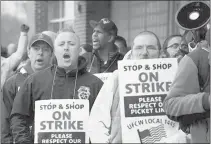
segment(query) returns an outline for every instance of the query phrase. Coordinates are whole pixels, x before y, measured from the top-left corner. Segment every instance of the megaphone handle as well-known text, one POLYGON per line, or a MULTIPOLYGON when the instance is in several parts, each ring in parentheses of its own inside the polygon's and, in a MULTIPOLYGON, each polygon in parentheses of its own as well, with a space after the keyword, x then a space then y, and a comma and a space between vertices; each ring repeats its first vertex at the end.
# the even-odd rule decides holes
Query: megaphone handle
MULTIPOLYGON (((187 40, 185 38, 190 31, 191 30, 185 30, 184 34, 182 35, 182 39, 185 40, 187 40)), ((192 30, 191 32, 193 33, 192 30)))
POLYGON ((193 31, 193 37, 194 35, 193 39, 194 37, 194 42, 197 43, 200 41, 199 35, 199 31, 198 30, 194 30, 196 31, 193 31))

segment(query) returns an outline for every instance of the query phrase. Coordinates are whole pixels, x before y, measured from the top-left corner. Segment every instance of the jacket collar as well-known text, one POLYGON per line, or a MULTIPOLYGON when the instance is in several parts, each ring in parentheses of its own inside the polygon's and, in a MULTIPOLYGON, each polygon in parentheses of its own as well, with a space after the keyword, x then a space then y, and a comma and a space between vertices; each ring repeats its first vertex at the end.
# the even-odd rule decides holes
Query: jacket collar
MULTIPOLYGON (((108 43, 104 48, 104 49, 108 49, 108 59, 107 63, 111 61, 117 57, 117 56, 121 54, 118 52, 118 50, 117 46, 113 43, 108 43)), ((101 64, 103 61, 101 57, 100 56, 99 51, 94 51, 94 53, 96 56, 99 62, 100 60, 101 64)))
POLYGON ((20 68, 19 72, 23 74, 25 74, 25 73, 29 75, 33 74, 34 72, 32 68, 31 67, 31 63, 29 59, 26 64, 26 65, 21 68, 20 68))
POLYGON ((132 51, 130 49, 125 55, 123 60, 131 60, 132 58, 132 51))
POLYGON ((57 70, 56 72, 58 76, 63 76, 61 77, 66 76, 71 77, 75 77, 77 72, 78 72, 78 75, 81 75, 85 73, 86 72, 87 64, 88 64, 86 59, 84 57, 80 56, 79 55, 78 64, 78 68, 67 73, 66 72, 64 68, 58 67, 57 66, 57 70))

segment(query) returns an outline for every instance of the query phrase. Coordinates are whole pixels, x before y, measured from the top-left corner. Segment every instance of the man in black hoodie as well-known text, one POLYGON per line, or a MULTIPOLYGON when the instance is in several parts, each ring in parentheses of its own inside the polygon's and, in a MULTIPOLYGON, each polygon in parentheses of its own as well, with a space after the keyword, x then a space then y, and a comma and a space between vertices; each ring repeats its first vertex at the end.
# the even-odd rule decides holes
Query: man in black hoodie
POLYGON ((33 73, 44 69, 50 66, 50 63, 53 52, 53 43, 51 39, 47 35, 41 34, 37 34, 32 37, 32 38, 29 45, 28 54, 29 60, 25 66, 21 68, 12 76, 6 81, 3 87, 3 101, 2 106, 3 104, 1 119, 2 117, 1 123, 2 127, 1 140, 2 143, 12 143, 13 141, 12 134, 10 130, 10 126, 9 117, 11 112, 14 99, 16 94, 19 90, 24 81, 27 77, 33 73))
POLYGON ((94 55, 91 62, 90 71, 93 73, 97 73, 112 72, 117 69, 117 62, 118 60, 122 60, 124 56, 120 53, 118 51, 118 47, 114 44, 118 31, 117 27, 114 22, 108 19, 108 18, 104 18, 97 22, 92 20, 91 19, 90 24, 93 29, 92 39, 93 47, 93 51, 94 55))
MULTIPOLYGON (((57 59, 58 66, 55 65, 34 74, 27 78, 20 90, 16 95, 11 114, 11 126, 13 137, 16 143, 33 143, 33 138, 30 137, 30 131, 28 126, 34 119, 35 101, 39 100, 56 99, 85 99, 89 100, 90 111, 95 100, 97 95, 101 88, 103 84, 101 80, 86 71, 87 62, 85 58, 79 57, 80 47, 80 43, 79 38, 74 31, 68 29, 64 29, 59 32, 54 43, 54 53, 57 59), (80 91, 82 89, 86 89, 86 93, 85 91, 83 95, 80 91)), ((33 127, 32 130, 33 133, 33 127)))

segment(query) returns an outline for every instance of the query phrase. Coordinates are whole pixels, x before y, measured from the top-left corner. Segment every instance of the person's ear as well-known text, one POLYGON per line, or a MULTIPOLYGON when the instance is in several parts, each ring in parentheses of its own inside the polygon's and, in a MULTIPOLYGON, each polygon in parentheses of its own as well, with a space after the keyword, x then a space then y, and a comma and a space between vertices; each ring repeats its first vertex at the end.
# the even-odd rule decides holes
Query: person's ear
POLYGON ((51 51, 51 57, 53 57, 54 53, 54 51, 51 51))
POLYGON ((52 53, 51 62, 51 64, 53 64, 57 65, 57 61, 56 57, 54 53, 52 53))
POLYGON ((79 51, 78 49, 79 53, 79 55, 82 53, 83 49, 82 47, 79 47, 79 51))
POLYGON ((116 36, 112 35, 108 36, 110 37, 108 42, 113 42, 115 40, 116 36))

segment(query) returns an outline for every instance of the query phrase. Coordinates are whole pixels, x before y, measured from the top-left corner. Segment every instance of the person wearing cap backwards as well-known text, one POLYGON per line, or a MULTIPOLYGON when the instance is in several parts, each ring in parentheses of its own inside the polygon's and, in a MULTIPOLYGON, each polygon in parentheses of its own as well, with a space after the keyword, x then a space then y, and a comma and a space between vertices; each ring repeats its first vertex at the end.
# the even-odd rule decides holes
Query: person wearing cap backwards
MULTIPOLYGON (((80 42, 79 38, 75 33, 75 32, 69 29, 63 29, 59 31, 54 43, 54 53, 57 59, 58 65, 54 65, 41 71, 35 73, 25 80, 22 86, 19 91, 16 95, 13 106, 10 119, 11 119, 11 126, 13 137, 15 143, 33 143, 33 136, 31 139, 28 125, 33 122, 34 118, 34 111, 35 101, 39 100, 56 99, 89 99, 90 111, 98 93, 102 87, 103 83, 100 79, 88 72, 86 70, 87 63, 85 58, 79 57, 80 47, 80 42), (83 93, 80 91, 83 90, 83 93)), ((32 125, 32 133, 34 132, 32 125)))
MULTIPOLYGON (((93 106, 92 110, 90 114, 89 126, 89 132, 90 138, 92 143, 122 143, 121 125, 120 106, 119 101, 118 70, 115 70, 111 76, 107 79, 98 95, 96 100, 93 106)), ((157 35, 150 31, 143 31, 136 36, 133 42, 132 49, 125 55, 124 59, 128 60, 132 60, 149 59, 159 58, 160 51, 161 49, 161 45, 157 35)))
POLYGON ((1 122, 2 122, 2 137, 1 142, 4 143, 12 143, 13 141, 12 134, 10 130, 10 127, 9 116, 11 112, 14 99, 16 94, 19 90, 24 81, 27 77, 35 72, 37 72, 46 68, 50 66, 50 63, 53 52, 53 43, 50 37, 44 34, 40 33, 33 36, 30 42, 28 50, 28 55, 29 59, 28 63, 17 72, 5 82, 5 84, 3 87, 3 102, 6 108, 5 111, 8 115, 2 115, 5 116, 1 122))
POLYGON ((94 55, 92 59, 90 70, 93 73, 97 73, 112 72, 117 69, 117 61, 123 59, 123 55, 122 54, 118 52, 118 49, 116 45, 114 44, 116 36, 117 36, 118 30, 114 22, 108 19, 109 18, 104 18, 97 22, 92 20, 91 19, 90 24, 93 29, 92 40, 94 52, 93 51, 94 55))

